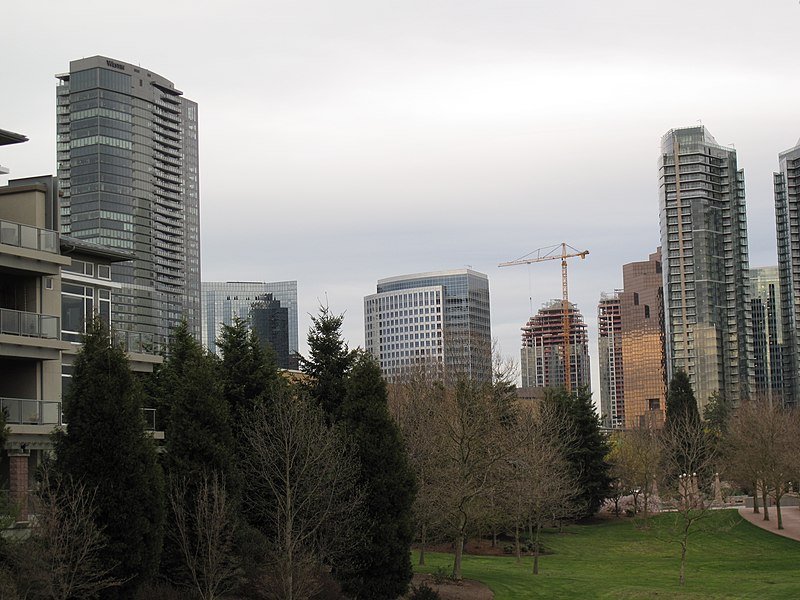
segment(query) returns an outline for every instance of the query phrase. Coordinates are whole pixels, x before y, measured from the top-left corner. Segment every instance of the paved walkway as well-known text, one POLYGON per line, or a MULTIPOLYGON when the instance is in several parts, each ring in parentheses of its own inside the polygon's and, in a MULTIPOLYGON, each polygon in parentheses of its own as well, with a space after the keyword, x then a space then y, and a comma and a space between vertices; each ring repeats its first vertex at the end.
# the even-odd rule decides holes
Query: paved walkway
POLYGON ((771 532, 795 540, 800 541, 800 509, 796 506, 783 506, 781 509, 782 521, 784 529, 781 530, 777 529, 777 516, 776 507, 770 505, 769 510, 769 521, 763 521, 763 507, 761 507, 759 513, 754 513, 752 507, 739 507, 739 514, 751 523, 771 532))

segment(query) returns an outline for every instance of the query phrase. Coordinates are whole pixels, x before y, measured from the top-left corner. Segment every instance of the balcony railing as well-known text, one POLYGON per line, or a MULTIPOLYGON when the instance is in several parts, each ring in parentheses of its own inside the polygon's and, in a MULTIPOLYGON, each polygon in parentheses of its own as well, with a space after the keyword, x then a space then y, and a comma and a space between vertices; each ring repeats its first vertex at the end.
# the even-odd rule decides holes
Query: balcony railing
POLYGON ((113 334, 114 342, 122 347, 124 351, 129 353, 158 354, 166 349, 168 342, 167 336, 114 329, 113 334))
POLYGON ((60 318, 55 316, 43 315, 38 313, 34 313, 2 308, 0 311, 0 334, 6 334, 47 339, 60 339, 60 318))
POLYGON ((0 398, 0 407, 6 414, 6 420, 7 424, 52 425, 62 425, 62 419, 61 402, 53 401, 12 398, 0 398))
MULTIPOLYGON (((43 425, 62 426, 67 424, 64 420, 61 402, 55 401, 38 400, 0 397, 0 409, 6 413, 6 424, 11 425, 43 425)), ((152 432, 156 431, 156 408, 142 408, 145 431, 152 432)))
POLYGON ((59 242, 58 233, 54 231, 13 222, 0 220, 0 243, 18 247, 42 251, 55 254, 59 254, 59 242))

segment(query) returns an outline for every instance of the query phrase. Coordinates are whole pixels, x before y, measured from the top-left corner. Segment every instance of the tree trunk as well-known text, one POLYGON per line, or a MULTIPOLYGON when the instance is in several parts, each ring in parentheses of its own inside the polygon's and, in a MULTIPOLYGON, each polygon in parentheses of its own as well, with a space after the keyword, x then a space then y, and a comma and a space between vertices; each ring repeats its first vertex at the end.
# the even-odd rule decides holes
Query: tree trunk
POLYGON ((492 535, 492 548, 495 548, 497 545, 497 533, 496 528, 493 528, 492 535))
POLYGON ((769 516, 768 505, 768 488, 766 484, 762 481, 761 486, 762 500, 764 516, 763 519, 765 522, 770 520, 769 516))
POLYGON ((681 540, 681 557, 679 581, 680 586, 684 586, 685 582, 685 567, 689 533, 691 523, 688 519, 686 514, 684 517, 683 536, 681 540))
POLYGON ((534 550, 533 573, 534 575, 538 575, 539 570, 538 566, 539 556, 539 543, 540 537, 541 523, 537 521, 536 530, 536 535, 534 539, 534 550))
POLYGON ((516 561, 517 563, 521 562, 521 550, 519 530, 519 522, 517 521, 515 525, 515 547, 516 561))
POLYGON ((754 511, 753 509, 754 514, 760 514, 759 507, 758 488, 757 483, 754 488, 752 496, 753 498, 753 505, 754 511))
POLYGON ((784 529, 783 527, 781 510, 780 501, 783 494, 782 493, 780 487, 776 487, 775 498, 776 504, 777 524, 777 528, 780 530, 784 529))
POLYGON ((646 522, 648 515, 649 494, 647 491, 647 486, 645 486, 643 494, 642 493, 643 499, 643 517, 646 522))
POLYGON ((462 579, 462 575, 461 571, 464 540, 464 534, 460 532, 455 541, 455 553, 452 577, 454 580, 459 581, 462 579))
POLYGON ((425 566, 425 553, 426 537, 427 529, 424 523, 421 528, 421 532, 420 539, 421 542, 420 547, 419 566, 425 566))

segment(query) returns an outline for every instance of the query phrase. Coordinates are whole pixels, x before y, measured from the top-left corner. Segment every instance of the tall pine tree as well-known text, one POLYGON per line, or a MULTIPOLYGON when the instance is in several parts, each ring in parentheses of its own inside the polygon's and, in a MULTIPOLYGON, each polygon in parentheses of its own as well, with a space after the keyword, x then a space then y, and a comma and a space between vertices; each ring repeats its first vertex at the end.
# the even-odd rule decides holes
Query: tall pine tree
POLYGON ((573 439, 567 450, 567 458, 572 466, 572 471, 580 489, 576 502, 579 508, 576 516, 587 517, 596 513, 606 498, 610 496, 612 479, 610 473, 610 465, 606 460, 609 450, 609 442, 600 429, 600 420, 591 398, 591 394, 585 387, 575 392, 568 392, 564 390, 555 391, 547 399, 569 425, 573 439))
POLYGON ((342 570, 336 573, 344 592, 352 597, 380 600, 397 598, 405 592, 411 579, 410 547, 413 539, 413 526, 411 512, 415 491, 415 482, 400 434, 388 411, 386 385, 377 364, 366 354, 349 350, 341 335, 343 317, 332 315, 328 309, 323 307, 313 321, 308 337, 310 357, 302 362, 302 369, 310 376, 306 387, 310 396, 320 404, 330 421, 341 427, 357 446, 361 469, 360 481, 365 491, 366 522, 360 525, 367 531, 365 545, 353 549, 355 567, 342 570))
MULTIPOLYGON (((223 483, 228 502, 234 504, 240 488, 240 479, 234 467, 233 440, 230 427, 228 406, 222 394, 222 384, 216 362, 193 337, 184 320, 173 332, 167 357, 157 375, 159 394, 169 412, 165 434, 165 451, 163 461, 171 496, 181 509, 195 506, 204 484, 214 478, 223 483)), ((185 574, 185 558, 179 549, 176 516, 170 510, 161 566, 162 575, 173 581, 179 581, 185 574)), ((183 524, 184 533, 194 539, 204 533, 198 530, 198 524, 190 521, 183 524)))
POLYGON ((666 425, 667 427, 679 420, 685 420, 693 424, 699 422, 700 418, 696 399, 687 373, 682 369, 678 369, 674 374, 670 382, 666 402, 666 425))
POLYGON ((312 326, 308 335, 309 359, 301 358, 301 369, 308 377, 306 388, 312 398, 318 402, 328 416, 335 419, 346 394, 346 379, 353 364, 355 356, 341 336, 341 328, 343 321, 343 315, 333 315, 327 307, 321 307, 319 316, 312 316, 312 326))
POLYGON ((162 543, 164 513, 163 498, 164 492, 163 475, 157 462, 154 443, 145 430, 138 382, 130 370, 126 355, 120 347, 112 345, 106 325, 98 317, 89 324, 74 365, 72 385, 64 401, 64 415, 68 424, 67 432, 56 435, 56 467, 58 472, 86 484, 88 489, 96 489, 96 523, 110 540, 107 552, 108 564, 117 565, 112 575, 126 581, 122 588, 112 588, 103 592, 102 598, 131 598, 138 587, 156 572, 162 543))
POLYGON ((338 413, 337 421, 349 435, 357 448, 361 463, 360 481, 365 493, 365 509, 367 525, 366 544, 355 550, 355 569, 338 574, 344 592, 358 598, 370 598, 376 600, 391 600, 405 593, 412 576, 410 550, 414 535, 412 508, 416 489, 414 477, 399 430, 390 416, 387 405, 387 389, 379 367, 372 357, 359 351, 346 383, 346 394, 338 413))

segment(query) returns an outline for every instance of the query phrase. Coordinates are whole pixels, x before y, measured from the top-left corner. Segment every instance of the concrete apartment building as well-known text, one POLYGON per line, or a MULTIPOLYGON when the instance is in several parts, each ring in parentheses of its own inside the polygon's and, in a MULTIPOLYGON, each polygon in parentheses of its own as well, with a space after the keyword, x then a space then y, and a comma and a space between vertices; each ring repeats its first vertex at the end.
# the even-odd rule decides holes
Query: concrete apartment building
POLYGON ((200 340, 200 258, 198 128, 197 103, 187 99, 168 79, 139 66, 100 56, 71 61, 69 72, 57 75, 58 85, 56 90, 58 179, 61 192, 61 232, 81 240, 134 253, 134 259, 113 269, 113 281, 123 284, 111 315, 115 328, 166 336, 184 317, 196 338, 200 340))
POLYGON ((482 382, 491 382, 492 374, 490 309, 488 276, 469 269, 421 273, 387 278, 378 281, 376 293, 364 298, 365 347, 379 363, 384 376, 390 381, 398 380, 409 367, 435 365, 444 376, 454 378, 465 377, 482 382))
MULTIPOLYGON (((55 428, 65 427, 62 418, 63 389, 69 384, 72 366, 86 322, 95 312, 108 319, 113 307, 113 295, 121 286, 111 281, 111 263, 132 260, 129 253, 59 235, 58 186, 52 176, 12 180, 0 189, 0 408, 6 411, 9 434, 5 447, 7 456, 0 464, 0 485, 9 489, 10 499, 21 508, 20 518, 25 520, 27 492, 33 487, 35 468, 44 453, 52 449, 51 434, 55 428)), ((111 332, 127 350, 132 370, 146 372, 162 359, 156 353, 160 348, 150 335, 129 331, 111 332)), ((25 141, 25 137, 0 130, 0 146, 25 141)), ((145 414, 154 431, 155 419, 151 409, 145 414)))
POLYGON ((748 397, 753 387, 752 330, 744 174, 738 167, 736 151, 720 145, 703 126, 671 130, 663 136, 659 169, 660 224, 663 263, 664 310, 667 380, 679 369, 686 370, 694 390, 701 413, 712 394, 719 393, 735 404, 748 397))

